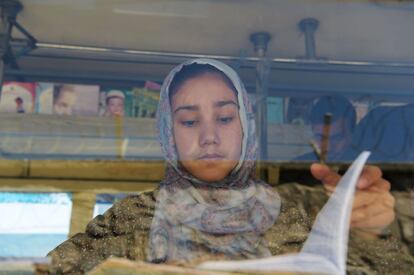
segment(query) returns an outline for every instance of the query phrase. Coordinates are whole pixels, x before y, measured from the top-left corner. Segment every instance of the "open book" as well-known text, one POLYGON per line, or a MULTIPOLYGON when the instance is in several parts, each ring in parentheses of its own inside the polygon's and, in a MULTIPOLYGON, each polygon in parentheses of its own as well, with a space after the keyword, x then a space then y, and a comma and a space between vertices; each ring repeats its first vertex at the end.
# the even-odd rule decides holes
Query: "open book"
POLYGON ((201 269, 227 271, 271 271, 294 272, 305 272, 329 274, 346 274, 346 265, 348 238, 353 201, 355 191, 357 182, 364 165, 370 154, 369 152, 363 152, 358 157, 344 175, 328 201, 319 213, 316 219, 308 238, 300 252, 296 254, 290 254, 254 260, 206 262, 197 267, 201 269))

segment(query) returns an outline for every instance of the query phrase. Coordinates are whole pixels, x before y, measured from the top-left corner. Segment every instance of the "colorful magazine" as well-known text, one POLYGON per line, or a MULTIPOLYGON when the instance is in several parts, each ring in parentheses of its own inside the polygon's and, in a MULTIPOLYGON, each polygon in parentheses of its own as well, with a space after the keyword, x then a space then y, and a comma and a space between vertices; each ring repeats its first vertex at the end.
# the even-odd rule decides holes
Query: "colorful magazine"
POLYGON ((134 99, 134 116, 143 118, 145 117, 154 118, 156 113, 157 108, 159 99, 159 91, 161 87, 156 82, 147 81, 143 88, 134 88, 133 90, 135 98, 134 99))
POLYGON ((99 86, 95 85, 86 85, 64 84, 54 84, 53 101, 53 113, 60 115, 73 115, 94 116, 98 116, 99 102, 99 86))
POLYGON ((4 82, 1 92, 0 105, 0 112, 21 113, 32 113, 35 108, 35 83, 15 82, 4 82))
POLYGON ((118 116, 123 117, 133 117, 133 109, 134 95, 132 90, 126 89, 106 88, 100 92, 99 115, 107 117, 114 117, 118 116))

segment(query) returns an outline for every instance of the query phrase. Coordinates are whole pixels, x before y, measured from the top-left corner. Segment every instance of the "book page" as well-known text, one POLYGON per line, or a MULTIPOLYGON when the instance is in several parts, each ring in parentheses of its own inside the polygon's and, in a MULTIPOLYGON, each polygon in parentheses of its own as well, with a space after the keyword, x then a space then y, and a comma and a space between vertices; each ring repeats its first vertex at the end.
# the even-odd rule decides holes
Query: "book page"
POLYGON ((197 267, 203 269, 229 271, 247 271, 245 270, 308 272, 331 274, 346 274, 346 263, 348 239, 353 200, 357 182, 364 166, 370 154, 369 152, 362 152, 341 179, 335 190, 328 201, 318 214, 308 238, 303 247, 300 253, 277 256, 261 259, 253 260, 237 261, 205 262, 197 267))

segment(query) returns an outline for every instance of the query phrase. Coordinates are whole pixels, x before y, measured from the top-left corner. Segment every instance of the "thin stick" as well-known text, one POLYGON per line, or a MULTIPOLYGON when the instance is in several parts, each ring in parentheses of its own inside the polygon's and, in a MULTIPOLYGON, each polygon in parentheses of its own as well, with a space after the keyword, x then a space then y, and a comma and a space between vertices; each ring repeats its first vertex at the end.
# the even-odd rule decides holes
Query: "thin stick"
POLYGON ((321 151, 318 145, 315 141, 311 139, 310 141, 309 141, 312 148, 315 154, 320 162, 323 163, 321 159, 321 151))

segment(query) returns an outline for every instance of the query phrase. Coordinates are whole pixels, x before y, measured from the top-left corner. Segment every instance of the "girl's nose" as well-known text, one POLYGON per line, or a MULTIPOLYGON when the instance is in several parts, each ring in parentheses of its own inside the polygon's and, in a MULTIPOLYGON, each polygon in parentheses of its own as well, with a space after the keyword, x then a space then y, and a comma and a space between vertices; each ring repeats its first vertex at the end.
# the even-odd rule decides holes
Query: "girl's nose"
POLYGON ((218 129, 214 123, 203 123, 205 124, 201 127, 200 140, 200 145, 202 146, 212 144, 219 144, 220 140, 219 139, 218 133, 218 129))

